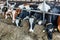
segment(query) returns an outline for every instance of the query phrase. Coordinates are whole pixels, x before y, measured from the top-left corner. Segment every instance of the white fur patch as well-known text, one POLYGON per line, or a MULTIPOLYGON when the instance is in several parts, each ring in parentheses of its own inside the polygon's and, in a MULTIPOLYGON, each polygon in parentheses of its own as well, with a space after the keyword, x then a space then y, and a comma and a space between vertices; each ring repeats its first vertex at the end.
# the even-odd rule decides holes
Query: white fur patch
POLYGON ((12 20, 12 23, 16 22, 14 21, 16 20, 12 20))
POLYGON ((9 10, 5 13, 8 14, 10 12, 12 12, 12 10, 8 9, 9 10))
POLYGON ((38 25, 41 25, 42 23, 41 19, 39 22, 38 20, 38 25))
POLYGON ((27 6, 26 4, 25 8, 29 10, 31 9, 28 4, 27 6))
POLYGON ((29 17, 27 15, 23 20, 29 19, 29 17))
POLYGON ((41 3, 40 5, 39 3, 38 9, 40 9, 42 11, 48 12, 49 9, 51 9, 50 6, 45 3, 44 2, 44 6, 43 8, 43 3, 41 3))
POLYGON ((45 32, 45 30, 42 31, 45 32))
POLYGON ((15 10, 13 10, 12 13, 12 23, 16 22, 15 21, 15 16, 14 18, 15 14, 15 10))
POLYGON ((34 18, 29 18, 30 26, 30 27, 29 31, 33 32, 32 25, 34 21, 34 18))
POLYGON ((16 22, 16 26, 20 26, 17 24, 19 23, 19 19, 16 19, 15 24, 16 22))
POLYGON ((23 3, 22 5, 19 5, 20 10, 21 9, 25 8, 24 7, 23 3))
POLYGON ((29 29, 30 32, 34 32, 34 30, 33 29, 29 29))
POLYGON ((48 30, 51 32, 53 31, 53 28, 48 30))
POLYGON ((5 15, 5 19, 9 18, 7 17, 9 16, 5 15))

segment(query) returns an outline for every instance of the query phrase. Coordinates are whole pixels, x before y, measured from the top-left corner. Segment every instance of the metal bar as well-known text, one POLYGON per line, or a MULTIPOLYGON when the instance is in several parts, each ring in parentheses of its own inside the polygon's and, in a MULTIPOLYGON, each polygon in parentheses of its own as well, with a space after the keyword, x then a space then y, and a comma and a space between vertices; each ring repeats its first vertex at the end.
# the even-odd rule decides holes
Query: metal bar
POLYGON ((45 14, 48 14, 60 16, 60 14, 56 13, 52 13, 48 12, 45 14))
MULTIPOLYGON (((57 13, 45 12, 45 14, 48 14, 60 16, 60 14, 57 13)), ((36 10, 30 10, 29 11, 37 12, 44 13, 42 11, 36 10)), ((28 10, 26 9, 21 9, 24 10, 28 10)))
POLYGON ((8 6, 8 0, 7 1, 7 8, 8 6))
MULTIPOLYGON (((45 14, 48 14, 60 16, 60 14, 57 13, 45 12, 45 14)), ((43 13, 43 12, 39 10, 28 10, 30 11, 36 12, 43 13)), ((21 9, 23 10, 27 10, 29 9, 21 9)), ((17 9, 16 7, 15 9, 17 9)))
POLYGON ((45 11, 44 13, 45 9, 45 4, 46 0, 43 0, 43 23, 44 21, 43 26, 45 22, 45 11))

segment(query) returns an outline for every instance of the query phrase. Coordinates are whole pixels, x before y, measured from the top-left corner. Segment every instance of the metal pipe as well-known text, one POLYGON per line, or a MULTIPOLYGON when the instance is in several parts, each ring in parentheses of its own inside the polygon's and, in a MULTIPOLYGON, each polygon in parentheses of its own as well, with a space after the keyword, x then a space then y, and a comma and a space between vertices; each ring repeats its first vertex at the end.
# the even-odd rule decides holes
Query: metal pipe
MULTIPOLYGON (((45 12, 45 14, 48 14, 60 16, 60 14, 57 13, 45 12)), ((43 13, 43 12, 39 10, 28 10, 30 11, 36 12, 43 13)), ((23 10, 27 10, 29 9, 21 9, 23 10)), ((16 9, 16 8, 15 7, 15 9, 16 9)))
POLYGON ((54 8, 56 4, 56 0, 54 0, 54 8))
POLYGON ((7 8, 8 6, 8 0, 7 1, 7 8))
MULTIPOLYGON (((45 4, 46 0, 43 0, 43 22, 45 22, 45 4)), ((43 23, 43 25, 44 25, 44 24, 43 23)))
MULTIPOLYGON (((60 16, 60 14, 57 13, 45 12, 45 14, 48 14, 60 16)), ((34 10, 28 10, 30 11, 36 12, 43 13, 42 11, 34 10)), ((27 10, 28 9, 21 9, 23 10, 27 10)))

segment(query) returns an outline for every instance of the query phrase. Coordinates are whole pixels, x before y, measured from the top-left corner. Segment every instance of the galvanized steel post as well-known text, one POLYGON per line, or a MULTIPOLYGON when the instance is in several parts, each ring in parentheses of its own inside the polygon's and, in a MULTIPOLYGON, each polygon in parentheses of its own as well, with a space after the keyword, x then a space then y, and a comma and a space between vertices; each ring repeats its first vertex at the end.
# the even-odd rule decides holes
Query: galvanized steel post
POLYGON ((44 5, 46 1, 47 0, 43 0, 43 23, 44 21, 43 26, 45 22, 45 5, 44 5))
POLYGON ((7 8, 8 6, 8 0, 7 1, 7 8))

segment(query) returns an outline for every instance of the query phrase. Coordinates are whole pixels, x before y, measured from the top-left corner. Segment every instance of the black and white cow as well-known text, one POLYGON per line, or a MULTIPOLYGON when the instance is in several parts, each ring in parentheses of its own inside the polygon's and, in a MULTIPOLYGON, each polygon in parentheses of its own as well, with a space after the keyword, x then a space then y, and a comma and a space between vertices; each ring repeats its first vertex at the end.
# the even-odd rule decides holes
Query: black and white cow
MULTIPOLYGON (((31 12, 29 13, 29 25, 30 25, 29 30, 30 32, 33 32, 34 31, 34 25, 36 24, 34 22, 36 18, 36 20, 42 20, 42 14, 37 13, 33 12, 31 13, 31 12)), ((25 6, 24 5, 19 6, 20 8, 24 8, 25 7, 26 9, 29 9, 27 11, 30 10, 29 5, 25 6)), ((47 5, 46 3, 45 6, 46 9, 45 10, 49 10, 50 9, 50 6, 47 5), (46 7, 47 7, 47 8, 46 7)), ((40 9, 40 5, 38 7, 38 9, 43 11, 42 9, 44 8, 42 8, 43 4, 41 4, 42 5, 41 7, 41 9, 40 9)), ((33 7, 31 7, 32 9, 37 10, 37 8, 36 8, 37 6, 34 8, 34 6, 33 7)), ((20 21, 16 20, 16 25, 18 26, 18 23, 20 21), (18 21, 18 22, 17 21, 18 21)), ((38 22, 38 24, 41 24, 42 23, 42 21, 38 22)), ((23 13, 20 14, 20 15, 22 14, 23 15, 23 13)), ((26 14, 24 14, 25 16, 26 14)))
POLYGON ((29 12, 28 12, 24 10, 16 17, 16 26, 20 26, 18 25, 21 24, 21 20, 26 19, 24 18, 29 16, 29 12), (20 24, 19 22, 20 20, 20 24))
POLYGON ((41 25, 42 24, 43 16, 43 15, 37 12, 32 12, 33 15, 30 16, 29 21, 30 25, 29 26, 29 30, 30 32, 34 32, 34 28, 35 24, 37 24, 41 25))
MULTIPOLYGON (((29 19, 30 24, 31 26, 30 25, 30 30, 28 31, 33 32, 34 32, 34 29, 35 21, 40 20, 37 22, 40 26, 43 22, 42 19, 43 21, 43 15, 44 14, 40 13, 33 12, 32 15, 33 13, 33 17, 29 19), (34 17, 35 17, 35 18, 34 19, 34 17), (31 23, 31 21, 32 21, 32 22, 31 23)), ((49 5, 44 2, 44 8, 46 9, 43 9, 43 3, 39 4, 38 7, 36 6, 38 8, 33 9, 35 8, 32 9, 36 10, 37 10, 37 9, 42 11, 43 13, 43 11, 47 12, 49 12, 47 11, 51 9, 49 5)))
POLYGON ((14 8, 14 7, 16 4, 15 2, 12 6, 9 2, 8 4, 8 8, 7 5, 7 3, 5 3, 3 8, 2 9, 3 14, 6 20, 8 16, 8 13, 12 18, 12 12, 14 8))
MULTIPOLYGON (((52 36, 54 31, 55 26, 56 28, 57 22, 57 17, 59 16, 47 14, 46 16, 47 22, 45 26, 46 26, 45 29, 47 32, 48 40, 52 40, 52 36)), ((54 13, 58 13, 59 11, 55 6, 50 12, 54 13)))
MULTIPOLYGON (((25 9, 27 10, 22 10, 22 12, 17 16, 16 21, 16 26, 20 26, 17 24, 19 24, 19 20, 22 20, 20 19, 24 20, 30 18, 28 17, 30 12, 28 10, 32 9, 28 6, 30 5, 25 5, 23 4, 18 7, 21 9, 25 9), (18 17, 19 17, 19 18, 18 19, 18 17)), ((20 23, 21 23, 21 22, 20 21, 20 23)))
MULTIPOLYGON (((35 18, 32 16, 36 16, 36 17, 38 16, 33 14, 35 14, 35 12, 31 12, 27 11, 31 9, 30 7, 32 6, 29 7, 29 5, 23 6, 25 5, 21 5, 19 6, 22 10, 24 8, 28 10, 23 10, 20 14, 18 19, 18 16, 16 20, 16 24, 18 27, 19 22, 19 18, 25 20, 23 19, 29 19, 29 31, 32 32, 33 32, 34 26, 35 22, 34 24, 35 18)), ((34 10, 33 6, 32 7, 34 10)), ((40 16, 40 15, 39 14, 39 16, 40 16)), ((20 22, 21 24, 21 21, 20 22)))

